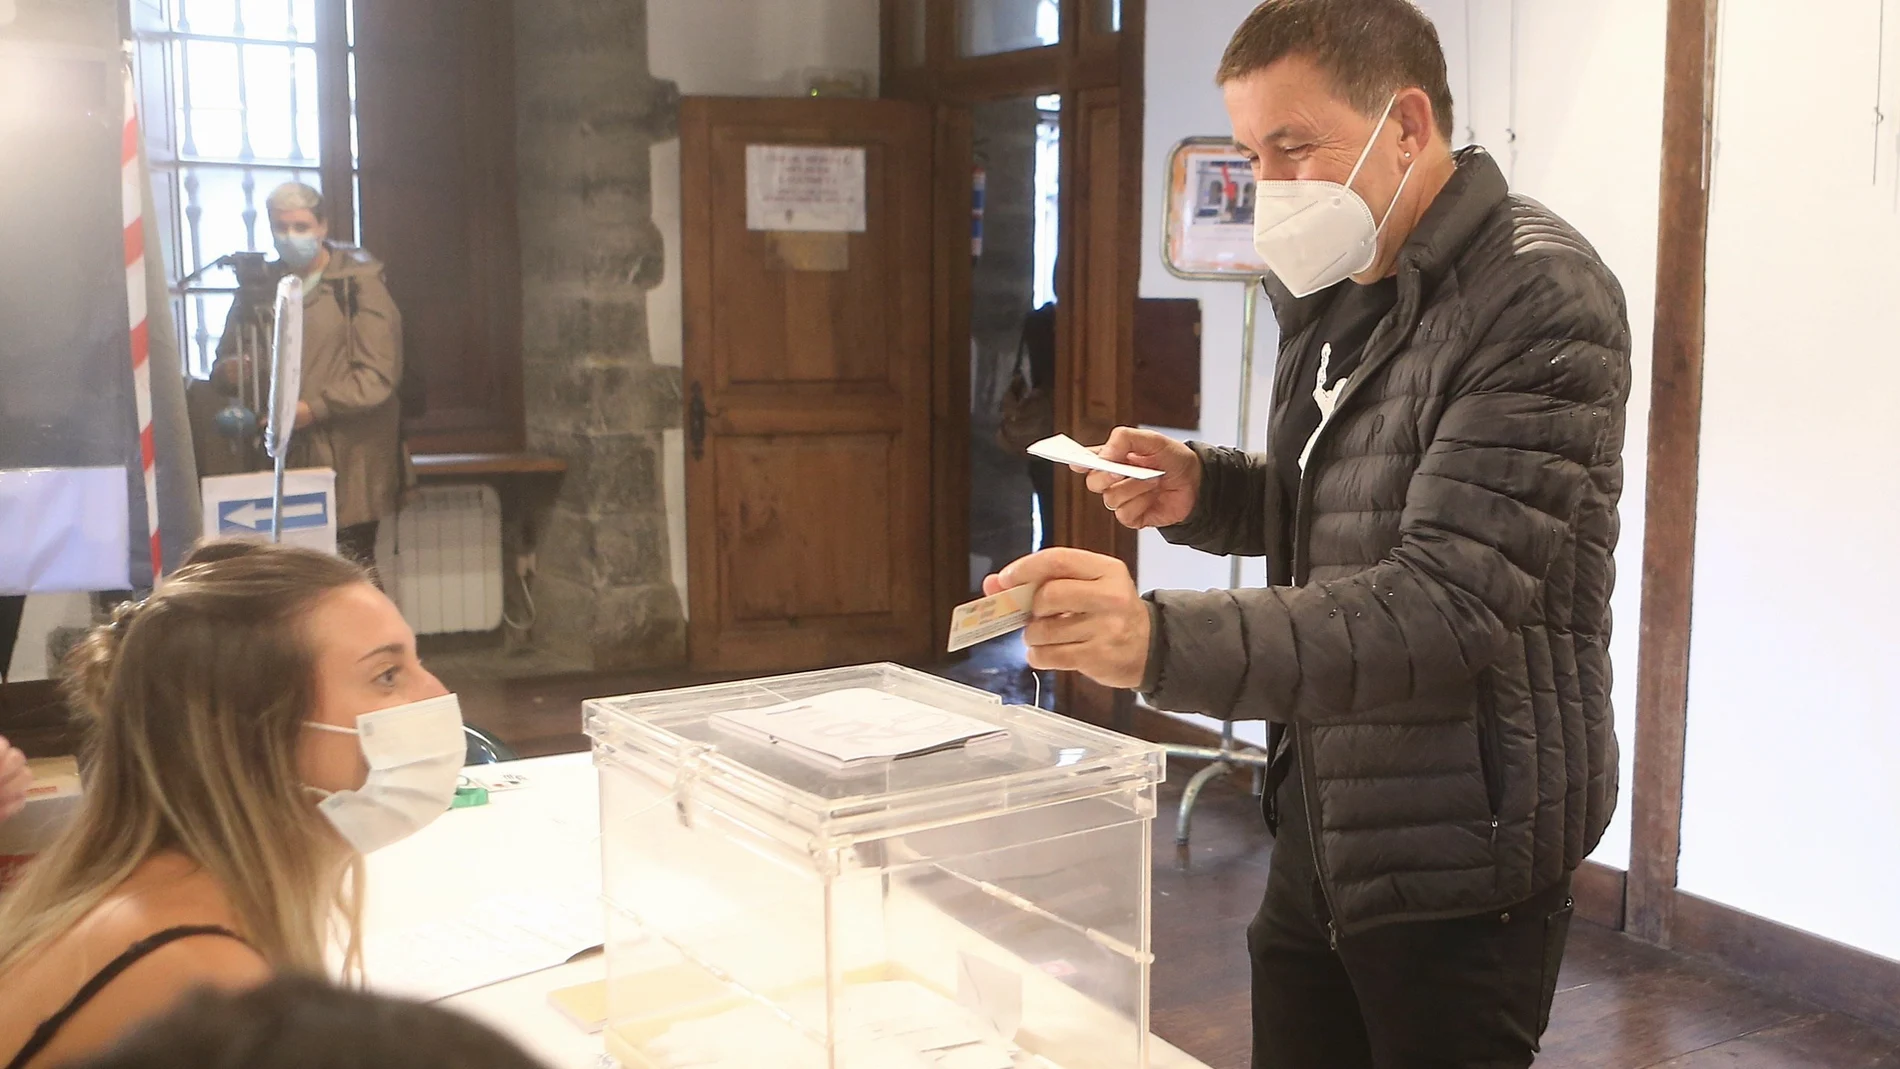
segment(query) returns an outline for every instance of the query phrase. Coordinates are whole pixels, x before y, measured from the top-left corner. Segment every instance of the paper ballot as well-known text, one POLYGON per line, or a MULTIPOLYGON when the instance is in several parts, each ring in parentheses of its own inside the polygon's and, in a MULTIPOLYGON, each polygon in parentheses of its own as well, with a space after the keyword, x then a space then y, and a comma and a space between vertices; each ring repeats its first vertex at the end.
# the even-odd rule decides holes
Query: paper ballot
POLYGON ((1008 735, 1006 729, 889 693, 854 687, 768 708, 714 713, 710 720, 715 726, 747 735, 832 766, 844 768, 926 754, 1008 735))
POLYGON ((1032 444, 1027 451, 1031 455, 1060 464, 1107 472, 1129 478, 1143 480, 1158 478, 1165 473, 1158 470, 1133 466, 1105 460, 1065 435, 1057 435, 1032 444))

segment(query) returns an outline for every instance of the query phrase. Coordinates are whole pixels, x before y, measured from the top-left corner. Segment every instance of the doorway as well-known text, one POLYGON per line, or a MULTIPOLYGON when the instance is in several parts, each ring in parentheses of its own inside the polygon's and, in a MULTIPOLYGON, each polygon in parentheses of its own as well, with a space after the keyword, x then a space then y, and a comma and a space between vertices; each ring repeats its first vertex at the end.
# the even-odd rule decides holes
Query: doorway
MULTIPOLYGON (((1052 398, 1056 385, 1056 276, 1061 204, 1061 96, 1038 94, 981 102, 970 107, 974 208, 970 286, 969 593, 978 597, 984 576, 1027 554, 1054 544, 1056 478, 1053 466, 1004 443, 998 436, 1010 391, 1034 389, 1052 398)), ((981 645, 958 670, 961 677, 1016 701, 1054 706, 1054 674, 1039 678, 1029 670, 1020 632, 981 645)), ((1048 404, 1049 424, 1036 433, 1055 434, 1053 400, 1048 404)))
POLYGON ((1061 186, 1060 95, 1047 94, 983 102, 970 109, 977 213, 973 223, 971 288, 970 568, 970 590, 978 594, 984 576, 1033 551, 1053 544, 1055 475, 1053 466, 1006 446, 998 437, 1005 405, 1012 388, 1054 392, 1056 351, 1055 310, 1061 186))

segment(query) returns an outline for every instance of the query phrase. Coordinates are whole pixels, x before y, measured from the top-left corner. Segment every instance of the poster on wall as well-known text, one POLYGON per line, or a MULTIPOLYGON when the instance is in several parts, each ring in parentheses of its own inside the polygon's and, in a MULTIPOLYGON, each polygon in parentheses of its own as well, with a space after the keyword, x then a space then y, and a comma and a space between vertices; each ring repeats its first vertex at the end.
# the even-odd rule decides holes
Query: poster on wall
POLYGON ((1170 157, 1166 195, 1164 260, 1171 273, 1187 279, 1246 280, 1268 273, 1253 246, 1255 183, 1251 164, 1231 140, 1222 138, 1189 138, 1177 144, 1170 157))
POLYGON ((749 230, 833 233, 853 233, 866 231, 866 151, 859 146, 747 145, 747 224, 749 230))

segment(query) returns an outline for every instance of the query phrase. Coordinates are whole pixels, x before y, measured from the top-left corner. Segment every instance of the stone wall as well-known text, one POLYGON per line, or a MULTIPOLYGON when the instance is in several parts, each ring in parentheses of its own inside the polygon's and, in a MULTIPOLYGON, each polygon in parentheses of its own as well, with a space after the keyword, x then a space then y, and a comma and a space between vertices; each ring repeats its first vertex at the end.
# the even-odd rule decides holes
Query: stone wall
POLYGON ((516 5, 517 136, 524 315, 524 381, 529 449, 563 457, 570 465, 557 498, 540 519, 534 593, 539 611, 534 645, 574 656, 577 666, 597 670, 669 666, 684 659, 684 613, 670 574, 662 472, 663 434, 680 423, 680 371, 652 363, 646 320, 646 296, 662 277, 662 240, 652 221, 650 149, 655 142, 676 136, 678 91, 648 74, 646 0, 523 0, 516 5))

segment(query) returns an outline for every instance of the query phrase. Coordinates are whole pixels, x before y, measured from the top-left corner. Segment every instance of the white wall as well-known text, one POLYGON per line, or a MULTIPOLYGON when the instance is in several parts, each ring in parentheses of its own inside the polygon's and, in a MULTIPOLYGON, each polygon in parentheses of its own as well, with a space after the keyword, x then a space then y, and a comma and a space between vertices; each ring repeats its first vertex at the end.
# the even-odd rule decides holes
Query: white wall
MULTIPOLYGON (((653 77, 675 81, 683 95, 760 96, 799 95, 807 69, 863 71, 875 92, 880 62, 879 0, 648 0, 649 63, 653 77)), ((665 243, 664 280, 648 296, 647 309, 652 357, 657 365, 680 366, 683 349, 679 254, 681 231, 679 142, 673 139, 652 148, 652 215, 665 243)), ((672 572, 683 605, 688 610, 683 432, 666 431, 663 461, 672 572)))
MULTIPOLYGON (((1653 0, 1600 0, 1587 4, 1518 0, 1515 63, 1510 1, 1422 0, 1441 32, 1456 104, 1455 143, 1473 140, 1490 148, 1520 191, 1543 201, 1582 230, 1617 273, 1627 293, 1635 352, 1626 457, 1629 474, 1622 507, 1624 531, 1614 609, 1620 623, 1613 646, 1618 734, 1623 746, 1623 782, 1630 783, 1634 736, 1634 691, 1654 279, 1662 104, 1664 9, 1653 0)), ((1169 275, 1160 258, 1162 194, 1168 151, 1182 137, 1230 132, 1212 74, 1231 31, 1254 6, 1253 0, 1201 0, 1190 17, 1152 20, 1148 30, 1143 296, 1199 296, 1203 303, 1203 424, 1195 438, 1226 444, 1234 442, 1240 348, 1241 290, 1233 284, 1184 282, 1169 275)), ((1227 562, 1168 545, 1155 534, 1143 533, 1139 579, 1145 588, 1227 586, 1227 562)), ((1254 409, 1256 447, 1266 413, 1277 334, 1263 300, 1254 409)), ((1596 860, 1626 868, 1629 846, 1627 790, 1596 860)), ((1262 582, 1259 563, 1250 561, 1242 582, 1262 582)))
MULTIPOLYGON (((1231 33, 1259 0, 1198 0, 1179 17, 1150 17, 1146 31, 1143 196, 1141 297, 1198 299, 1202 305, 1202 385, 1201 426, 1188 432, 1166 428, 1166 433, 1225 446, 1237 443, 1245 285, 1240 282, 1187 281, 1170 274, 1161 256, 1168 160, 1175 145, 1186 137, 1231 135, 1231 127, 1213 75, 1231 33)), ((1138 583, 1145 589, 1210 589, 1230 586, 1230 561, 1169 544, 1153 531, 1143 531, 1139 542, 1138 583)), ((1251 407, 1252 448, 1262 447, 1279 335, 1269 302, 1263 294, 1258 301, 1253 399, 1251 407)), ((1256 559, 1243 562, 1242 585, 1265 584, 1265 563, 1256 559)), ((1253 722, 1236 725, 1239 738, 1264 745, 1264 724, 1253 722)), ((1182 718, 1214 730, 1218 723, 1198 716, 1182 718)))
POLYGON ((1728 0, 1721 12, 1716 170, 1712 188, 1704 397, 1680 883, 1682 890, 1899 960, 1900 924, 1892 890, 1900 874, 1900 728, 1892 668, 1900 647, 1900 576, 1890 563, 1900 519, 1900 310, 1898 132, 1900 28, 1888 17, 1885 124, 1876 159, 1877 9, 1859 4, 1788 5, 1782 0, 1728 0), (1802 147, 1799 167, 1790 166, 1791 138, 1802 147))
POLYGON ((1578 228, 1595 246, 1620 279, 1628 302, 1634 354, 1625 451, 1627 479, 1621 506, 1623 537, 1616 557, 1619 578, 1613 602, 1616 627, 1612 647, 1617 735, 1622 748, 1622 797, 1595 860, 1622 869, 1628 865, 1635 728, 1635 690, 1656 265, 1666 6, 1653 0, 1598 0, 1585 4, 1545 0, 1518 0, 1514 65, 1510 0, 1473 0, 1468 28, 1463 0, 1424 0, 1449 54, 1451 85, 1463 114, 1455 120, 1460 141, 1469 129, 1513 177, 1513 188, 1546 204, 1578 228), (1512 106, 1513 64, 1517 99, 1512 106))

